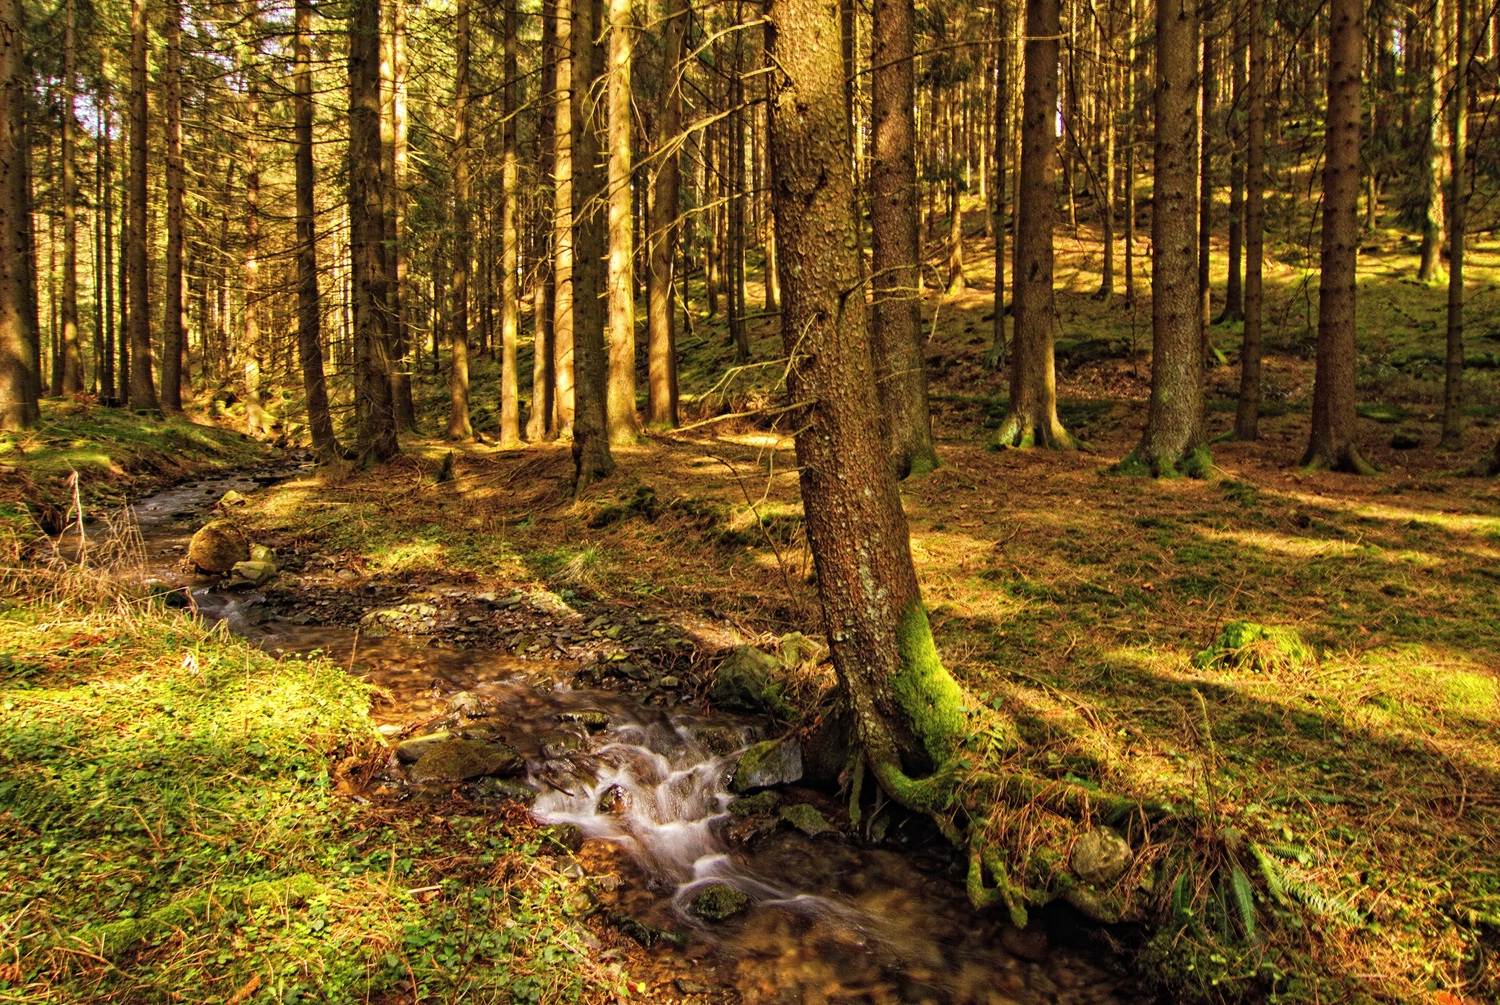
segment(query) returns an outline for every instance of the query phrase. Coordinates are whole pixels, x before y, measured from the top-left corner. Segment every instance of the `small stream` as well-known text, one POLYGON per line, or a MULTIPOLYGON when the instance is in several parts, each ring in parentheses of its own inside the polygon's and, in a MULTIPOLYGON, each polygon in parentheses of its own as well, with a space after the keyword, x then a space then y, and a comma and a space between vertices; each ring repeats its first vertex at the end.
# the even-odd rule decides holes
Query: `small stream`
MULTIPOLYGON (((1025 1003, 1118 1003, 1151 1001, 1087 927, 1062 914, 1047 915, 1022 932, 969 907, 951 853, 915 820, 901 820, 888 808, 884 841, 835 831, 811 837, 779 818, 778 807, 808 804, 834 824, 848 820, 831 794, 796 787, 740 805, 726 787, 740 748, 766 736, 767 721, 704 711, 687 701, 648 703, 635 694, 577 685, 579 662, 559 653, 542 660, 482 646, 455 646, 392 634, 374 638, 346 625, 317 623, 317 607, 290 613, 263 591, 221 589, 217 579, 183 571, 188 541, 226 491, 248 494, 300 471, 288 466, 261 474, 237 473, 181 485, 135 503, 148 583, 185 591, 196 610, 273 652, 321 652, 375 685, 381 700, 373 716, 391 739, 440 727, 457 735, 501 738, 525 759, 524 781, 535 793, 531 811, 543 823, 576 826, 587 841, 577 856, 594 880, 603 915, 648 948, 681 995, 697 1001, 796 1003, 850 1002, 973 1005, 1025 1003), (720 920, 708 920, 697 902, 708 892, 735 908, 720 920)), ((406 795, 399 777, 370 797, 406 795)), ((328 589, 359 596, 352 584, 333 582, 328 589)))

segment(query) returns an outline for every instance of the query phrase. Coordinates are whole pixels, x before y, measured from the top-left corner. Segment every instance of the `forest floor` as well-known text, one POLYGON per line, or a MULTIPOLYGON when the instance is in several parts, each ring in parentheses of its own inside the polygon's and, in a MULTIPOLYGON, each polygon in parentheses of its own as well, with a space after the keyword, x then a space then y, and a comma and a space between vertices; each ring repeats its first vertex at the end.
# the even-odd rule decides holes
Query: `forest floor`
MULTIPOLYGON (((1382 473, 1365 478, 1302 471, 1313 348, 1303 307, 1317 296, 1300 269, 1276 264, 1263 440, 1215 444, 1213 478, 1156 482, 1108 473, 1138 439, 1149 380, 1149 307, 1096 302, 1098 244, 1059 238, 1059 391, 1064 422, 1090 442, 1090 453, 992 452, 986 443, 1004 410, 1005 378, 982 367, 993 321, 984 242, 971 245, 970 290, 929 302, 927 351, 942 468, 902 486, 915 558, 941 653, 970 695, 1016 717, 1034 772, 1182 806, 1271 850, 1287 902, 1260 901, 1258 938, 1230 920, 1230 905, 1181 919, 1141 966, 1171 989, 1223 1000, 1480 1002, 1500 994, 1500 487, 1460 474, 1497 436, 1493 354, 1500 349, 1499 248, 1475 249, 1468 451, 1436 452, 1443 290, 1410 282, 1415 250, 1394 235, 1376 236, 1362 258, 1361 445, 1382 473), (1234 620, 1291 628, 1309 651, 1286 661, 1195 659, 1234 620)), ((274 659, 172 611, 56 571, 49 581, 18 575, 0 646, 0 756, 16 769, 0 792, 0 927, 14 951, 0 975, 0 1001, 288 1000, 297 989, 319 1000, 455 1000, 675 1000, 696 964, 667 944, 646 950, 594 919, 580 923, 569 853, 520 814, 348 801, 337 784, 425 679, 361 684, 323 660, 274 659), (148 947, 116 957, 98 937, 105 918, 155 918, 148 947)), ((791 438, 749 418, 649 438, 616 452, 619 471, 575 501, 565 444, 511 451, 405 436, 403 457, 375 472, 323 468, 253 494, 238 520, 279 555, 285 572, 271 602, 353 626, 372 604, 417 598, 436 607, 434 643, 492 647, 566 677, 576 658, 540 630, 519 629, 473 598, 540 589, 579 609, 608 610, 655 669, 632 687, 652 701, 698 703, 715 651, 822 628, 802 527, 791 438), (688 683, 680 695, 661 683, 668 668, 688 683), (437 479, 451 449, 453 479, 437 479)), ((735 372, 722 327, 701 317, 683 341, 690 416, 702 419, 772 401, 776 366, 735 372)), ((1213 341, 1228 361, 1210 372, 1210 432, 1233 422, 1235 326, 1216 325, 1213 341)), ((30 485, 58 483, 22 449, 0 459, 30 485)), ((771 321, 756 325, 755 359, 781 355, 771 321)), ((476 367, 478 428, 486 428, 490 363, 476 367)), ((790 683, 808 698, 830 679, 825 666, 790 683)), ((72 405, 67 423, 97 423, 105 410, 72 405)))

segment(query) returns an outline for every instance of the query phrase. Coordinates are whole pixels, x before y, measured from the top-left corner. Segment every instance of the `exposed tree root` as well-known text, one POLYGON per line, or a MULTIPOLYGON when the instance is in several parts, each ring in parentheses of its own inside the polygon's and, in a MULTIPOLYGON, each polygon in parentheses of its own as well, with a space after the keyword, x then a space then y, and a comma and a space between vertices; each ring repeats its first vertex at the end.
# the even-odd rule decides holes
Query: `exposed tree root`
POLYGON ((1055 416, 1039 416, 1029 412, 1009 411, 996 433, 995 444, 1002 448, 1027 449, 1038 447, 1056 450, 1077 450, 1082 448, 1082 444, 1066 430, 1055 416))
POLYGON ((1379 474, 1378 469, 1364 458, 1356 446, 1351 443, 1336 451, 1331 452, 1320 448, 1310 448, 1303 458, 1301 464, 1304 469, 1311 471, 1330 471, 1369 476, 1379 474))

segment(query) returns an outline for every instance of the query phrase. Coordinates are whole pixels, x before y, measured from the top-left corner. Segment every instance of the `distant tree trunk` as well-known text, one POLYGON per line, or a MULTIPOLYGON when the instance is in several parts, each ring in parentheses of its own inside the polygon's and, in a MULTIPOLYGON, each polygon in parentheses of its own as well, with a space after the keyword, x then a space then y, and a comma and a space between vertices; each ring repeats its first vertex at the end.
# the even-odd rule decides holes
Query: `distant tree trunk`
POLYGON ((1231 144, 1228 240, 1228 273, 1223 320, 1238 321, 1243 319, 1242 259, 1243 253, 1245 146, 1244 124, 1245 108, 1245 30, 1243 17, 1235 15, 1233 28, 1231 86, 1232 90, 1232 106, 1229 116, 1229 136, 1231 144))
POLYGON ((349 154, 348 173, 351 276, 355 362, 356 454, 367 463, 384 461, 398 452, 390 375, 389 343, 385 320, 388 297, 383 249, 384 225, 380 123, 380 0, 351 0, 349 11, 349 154))
POLYGON ((1454 85, 1451 100, 1451 190, 1449 196, 1449 272, 1447 306, 1446 359, 1443 422, 1441 445, 1450 450, 1462 446, 1463 418, 1463 388, 1464 266, 1467 217, 1467 128, 1470 55, 1468 0, 1451 0, 1456 10, 1454 85))
POLYGON ((573 19, 568 6, 572 0, 555 0, 558 12, 555 21, 556 38, 554 144, 553 272, 555 281, 553 342, 555 387, 555 427, 559 434, 568 433, 573 426, 575 411, 575 334, 576 330, 574 268, 574 208, 583 204, 574 198, 574 140, 572 88, 574 77, 571 67, 575 46, 573 38, 573 19))
POLYGON ((1107 0, 1103 19, 1099 25, 1102 58, 1099 72, 1102 79, 1103 93, 1100 97, 1100 119, 1103 168, 1098 198, 1102 224, 1103 254, 1100 286, 1097 297, 1107 305, 1112 302, 1115 282, 1115 124, 1117 113, 1115 102, 1115 49, 1116 45, 1113 0, 1107 0))
POLYGON ((102 349, 97 362, 101 400, 105 405, 118 405, 120 400, 115 364, 116 319, 115 315, 114 226, 114 187, 112 145, 110 131, 113 118, 108 81, 101 78, 97 100, 100 108, 98 144, 101 182, 100 187, 102 250, 102 261, 99 266, 102 291, 102 349))
POLYGON ((449 378, 450 412, 447 435, 452 440, 471 440, 473 436, 469 409, 468 328, 469 275, 471 263, 471 218, 469 174, 469 151, 470 20, 468 0, 456 0, 455 33, 456 58, 454 104, 454 142, 452 164, 453 188, 453 262, 450 277, 450 299, 451 349, 449 378))
POLYGON ((166 269, 164 288, 162 359, 160 396, 164 408, 178 412, 182 406, 182 393, 186 375, 182 364, 186 340, 183 257, 185 179, 182 144, 183 140, 181 66, 181 35, 183 10, 180 0, 168 0, 165 24, 167 44, 167 61, 165 85, 167 230, 166 269))
POLYGON ((387 196, 389 205, 386 217, 388 228, 386 256, 388 307, 387 320, 392 360, 391 379, 396 428, 416 431, 417 423, 413 399, 411 375, 414 368, 408 288, 410 257, 407 232, 409 151, 407 0, 391 0, 390 63, 390 130, 387 196))
POLYGON ((966 280, 963 269, 963 220, 961 175, 963 170, 962 152, 960 142, 962 137, 961 120, 957 107, 960 91, 955 87, 950 89, 946 103, 949 156, 947 191, 948 197, 949 229, 947 263, 947 292, 950 296, 962 293, 966 287, 966 280))
POLYGON ((1444 172, 1445 165, 1444 70, 1446 4, 1454 0, 1433 0, 1432 19, 1426 30, 1426 78, 1423 106, 1427 122, 1425 145, 1421 162, 1421 180, 1424 191, 1424 209, 1421 239, 1418 278, 1423 283, 1436 282, 1442 278, 1441 249, 1445 241, 1444 172))
POLYGON ((837 7, 825 0, 772 0, 767 9, 771 91, 770 142, 773 159, 773 203, 785 274, 783 341, 794 362, 789 372, 789 395, 806 409, 795 419, 802 496, 826 625, 840 685, 854 713, 861 746, 878 779, 898 799, 910 793, 910 777, 949 759, 951 736, 962 728, 961 694, 935 653, 910 553, 907 527, 882 436, 863 298, 846 295, 858 285, 849 178, 837 7))
POLYGON ((76 81, 75 0, 64 0, 64 67, 61 142, 61 167, 63 194, 63 230, 64 254, 61 316, 63 365, 62 374, 62 392, 75 394, 84 392, 84 374, 79 342, 78 316, 77 211, 79 196, 76 167, 76 142, 75 97, 76 81))
POLYGON ((1001 0, 996 4, 998 42, 996 52, 997 74, 997 93, 994 100, 994 206, 995 268, 992 345, 986 358, 986 367, 996 369, 1003 365, 1006 355, 1006 232, 1009 184, 1007 180, 1008 162, 1011 156, 1011 128, 1014 100, 1012 79, 1014 18, 1011 0, 1001 0))
POLYGON ((650 210, 648 294, 648 395, 647 420, 650 425, 671 428, 678 424, 678 396, 675 316, 672 291, 674 258, 679 230, 677 219, 680 200, 680 156, 677 149, 682 125, 682 84, 684 39, 692 5, 686 0, 673 0, 663 31, 663 73, 657 117, 658 159, 650 210))
POLYGON ((311 43, 311 22, 312 0, 295 0, 294 87, 296 149, 295 154, 298 302, 298 346, 313 449, 319 459, 326 462, 340 455, 331 419, 323 364, 320 327, 321 311, 317 266, 311 43))
POLYGON ((928 472, 940 464, 933 442, 925 367, 921 349, 917 191, 914 140, 914 6, 912 0, 874 0, 871 45, 871 107, 873 142, 869 182, 870 190, 873 303, 871 321, 871 342, 884 431, 897 478, 928 472))
POLYGON ((1125 230, 1124 253, 1125 306, 1132 309, 1136 304, 1135 260, 1135 247, 1137 232, 1135 188, 1138 132, 1136 65, 1137 51, 1136 12, 1135 0, 1127 0, 1127 55, 1125 69, 1125 91, 1124 110, 1126 118, 1124 199, 1125 230))
MULTIPOLYGON (((729 86, 729 113, 727 117, 728 148, 727 181, 729 191, 727 233, 728 272, 727 311, 731 340, 735 350, 735 362, 742 363, 748 361, 752 352, 745 322, 745 210, 743 86, 744 55, 743 46, 745 29, 741 28, 733 33, 729 86)), ((742 0, 734 0, 734 23, 741 26, 744 21, 742 0)))
POLYGON ((160 408, 153 379, 147 289, 147 43, 146 0, 131 0, 131 37, 130 152, 131 164, 129 214, 129 242, 126 248, 129 275, 130 405, 137 410, 156 410, 160 408))
POLYGON ((501 272, 501 381, 500 446, 506 448, 520 446, 518 351, 519 327, 519 204, 520 194, 517 117, 520 113, 517 78, 517 0, 505 0, 504 9, 503 69, 505 82, 503 91, 506 120, 502 127, 501 272))
POLYGON ((1059 0, 1026 0, 1024 87, 1021 142, 1020 189, 1017 201, 1014 270, 1014 331, 1008 411, 996 435, 1000 446, 1074 449, 1078 445, 1057 417, 1053 328, 1055 317, 1053 230, 1056 198, 1055 172, 1060 20, 1059 0))
POLYGON ((631 75, 633 18, 630 0, 609 0, 607 107, 608 157, 607 180, 608 227, 608 320, 607 427, 611 444, 631 444, 637 439, 640 429, 636 406, 636 362, 634 268, 635 255, 631 147, 632 117, 631 75))
POLYGON ((29 264, 30 189, 26 167, 28 140, 25 118, 31 83, 27 67, 22 0, 0 0, 0 243, 0 346, 0 430, 13 431, 32 427, 39 419, 39 382, 37 329, 33 312, 32 276, 29 264))
POLYGON ((1245 183, 1245 274, 1242 347, 1240 355, 1241 377, 1234 434, 1237 440, 1254 440, 1258 438, 1258 421, 1262 394, 1261 381, 1263 346, 1262 330, 1264 303, 1262 280, 1263 273, 1266 64, 1266 35, 1263 0, 1249 0, 1246 13, 1249 66, 1247 93, 1247 140, 1245 183))
POLYGON ((1209 134, 1214 112, 1216 82, 1215 77, 1216 69, 1213 39, 1211 35, 1202 42, 1201 115, 1199 122, 1198 155, 1200 160, 1198 178, 1200 189, 1198 201, 1198 274, 1199 316, 1203 342, 1203 361, 1205 366, 1209 357, 1209 334, 1212 323, 1211 302, 1211 243, 1214 223, 1213 210, 1214 197, 1212 163, 1212 145, 1209 134))
POLYGON ((604 293, 605 217, 601 204, 605 191, 605 176, 598 163, 602 105, 594 89, 603 76, 603 48, 598 42, 604 18, 603 0, 572 0, 570 118, 572 141, 573 341, 577 391, 573 422, 573 455, 575 463, 575 492, 580 492, 597 479, 608 476, 614 469, 608 432, 606 403, 608 358, 605 338, 604 293))
POLYGON ((1153 337, 1152 384, 1147 423, 1141 444, 1121 468, 1166 477, 1182 473, 1201 475, 1209 465, 1203 426, 1203 333, 1198 268, 1198 188, 1197 184, 1200 88, 1198 79, 1199 19, 1196 0, 1159 0, 1157 8, 1156 61, 1157 66, 1153 211, 1152 216, 1152 307, 1153 337))
POLYGON ((1362 32, 1362 0, 1330 0, 1327 78, 1328 93, 1323 176, 1324 203, 1322 227, 1317 354, 1309 446, 1302 460, 1303 465, 1359 473, 1374 472, 1355 446, 1355 334, 1358 203, 1360 177, 1361 83, 1364 48, 1362 32))
MULTIPOLYGON (((556 280, 554 243, 555 229, 549 222, 538 239, 537 269, 538 277, 533 294, 533 359, 530 410, 526 431, 527 439, 537 443, 557 436, 555 397, 555 314, 556 280)), ((537 173, 550 184, 554 177, 555 130, 558 48, 556 33, 557 4, 551 0, 542 0, 541 81, 536 127, 537 173)))
POLYGON ((245 176, 245 241, 242 273, 244 296, 243 332, 244 376, 246 433, 252 437, 271 433, 271 423, 263 407, 261 388, 263 347, 260 329, 259 251, 260 199, 259 87, 255 45, 259 29, 259 0, 248 0, 246 5, 247 39, 243 68, 247 81, 244 100, 245 116, 245 134, 242 142, 245 176))

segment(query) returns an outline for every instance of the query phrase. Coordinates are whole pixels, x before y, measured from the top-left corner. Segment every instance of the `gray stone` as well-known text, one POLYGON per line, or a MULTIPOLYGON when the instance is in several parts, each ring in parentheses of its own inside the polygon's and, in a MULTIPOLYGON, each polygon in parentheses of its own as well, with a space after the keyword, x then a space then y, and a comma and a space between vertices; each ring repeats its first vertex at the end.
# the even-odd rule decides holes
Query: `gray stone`
POLYGON ((278 571, 276 566, 272 562, 258 561, 242 561, 234 564, 231 570, 232 575, 253 586, 259 586, 268 582, 276 576, 278 571))
POLYGON ((745 793, 760 789, 793 783, 801 779, 803 772, 801 746, 795 738, 787 738, 766 741, 750 746, 741 757, 730 782, 730 790, 736 793, 745 793))
POLYGON ((802 803, 782 808, 779 812, 780 819, 786 822, 809 837, 817 837, 824 834, 835 833, 836 830, 817 809, 810 804, 802 803))
POLYGON ((452 783, 489 775, 510 775, 519 772, 523 766, 522 760, 515 750, 502 744, 460 739, 448 739, 431 746, 411 768, 411 777, 414 782, 439 782, 452 783))
POLYGON ((752 646, 739 646, 718 666, 710 690, 710 698, 718 708, 746 712, 770 712, 784 719, 792 719, 795 713, 783 696, 781 685, 777 678, 782 669, 779 661, 774 657, 752 646))
POLYGON ((243 534, 228 521, 214 520, 199 529, 192 538, 188 548, 188 558, 196 567, 204 572, 222 574, 230 572, 237 563, 248 561, 250 557, 249 543, 243 534))
POLYGON ((450 738, 450 734, 445 729, 431 733, 412 737, 399 743, 396 748, 396 756, 402 763, 415 763, 432 747, 438 743, 450 738))
POLYGON ((1086 882, 1101 886, 1113 883, 1125 872, 1133 859, 1133 853, 1129 845, 1119 833, 1110 827, 1097 827, 1087 832, 1076 841, 1072 850, 1070 862, 1072 870, 1078 877, 1086 882))
POLYGON ((370 611, 361 618, 361 626, 374 632, 391 631, 406 634, 417 634, 433 630, 436 626, 437 609, 433 605, 420 602, 412 602, 370 611))

